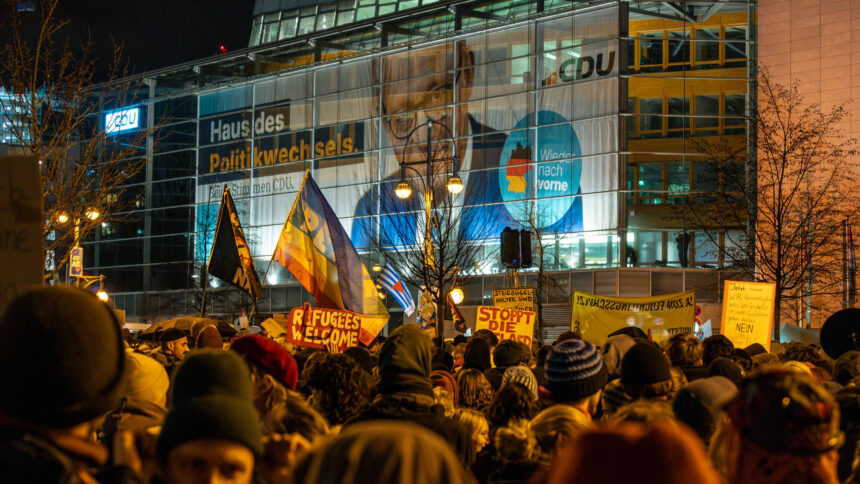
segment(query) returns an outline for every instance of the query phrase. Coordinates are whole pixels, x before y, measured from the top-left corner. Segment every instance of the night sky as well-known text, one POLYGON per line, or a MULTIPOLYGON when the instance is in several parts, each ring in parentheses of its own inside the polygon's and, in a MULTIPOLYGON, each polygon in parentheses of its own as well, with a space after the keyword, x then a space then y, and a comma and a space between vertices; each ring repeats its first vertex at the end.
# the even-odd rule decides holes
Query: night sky
MULTIPOLYGON (((224 44, 228 52, 248 47, 254 0, 60 0, 58 17, 67 19, 71 22, 60 32, 61 37, 71 39, 73 43, 89 34, 93 41, 93 53, 100 59, 110 59, 112 52, 112 40, 124 43, 125 56, 134 67, 133 72, 148 71, 217 54, 219 45, 224 44)), ((38 12, 24 14, 27 26, 34 26, 38 21, 38 12)), ((104 63, 100 63, 99 76, 104 74, 104 63)))

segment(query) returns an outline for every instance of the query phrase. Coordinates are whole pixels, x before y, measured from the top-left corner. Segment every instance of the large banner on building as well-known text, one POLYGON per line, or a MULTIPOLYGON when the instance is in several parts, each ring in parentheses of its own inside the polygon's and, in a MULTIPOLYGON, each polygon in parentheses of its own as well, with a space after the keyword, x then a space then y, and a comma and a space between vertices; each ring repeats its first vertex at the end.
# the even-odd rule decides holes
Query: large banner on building
MULTIPOLYGON (((429 135, 433 168, 443 180, 455 156, 465 188, 456 198, 459 240, 496 240, 502 228, 531 217, 538 229, 561 234, 607 231, 617 228, 619 75, 620 67, 618 8, 606 9, 536 22, 524 22, 506 29, 470 34, 416 48, 375 55, 284 75, 277 78, 202 94, 199 101, 197 173, 198 232, 205 234, 214 230, 207 206, 218 202, 222 185, 229 184, 254 255, 265 260, 271 253, 306 168, 310 169, 357 249, 415 244, 422 235, 416 222, 422 216, 421 183, 413 179, 413 206, 393 197, 402 162, 426 161, 429 135), (418 129, 433 120, 433 129, 418 129)), ((205 251, 205 237, 198 241, 198 254, 205 251)))
POLYGON ((640 327, 646 334, 651 333, 653 340, 661 342, 677 333, 694 333, 695 307, 695 295, 693 290, 684 292, 652 297, 637 297, 625 298, 602 296, 576 291, 572 297, 572 312, 571 329, 580 332, 585 339, 595 344, 602 344, 610 333, 629 326, 640 327))

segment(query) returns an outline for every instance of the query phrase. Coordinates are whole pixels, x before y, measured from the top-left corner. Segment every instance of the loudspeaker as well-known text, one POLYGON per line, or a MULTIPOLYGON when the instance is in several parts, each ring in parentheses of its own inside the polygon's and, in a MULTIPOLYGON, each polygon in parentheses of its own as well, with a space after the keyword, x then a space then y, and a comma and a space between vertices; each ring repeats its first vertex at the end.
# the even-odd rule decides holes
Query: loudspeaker
POLYGON ((503 266, 510 268, 516 268, 520 267, 521 263, 520 234, 518 230, 512 229, 510 227, 506 227, 501 234, 501 255, 503 266))
POLYGON ((532 253, 532 240, 531 238, 532 232, 528 230, 524 229, 520 231, 520 240, 521 262, 521 267, 525 268, 533 266, 532 253))

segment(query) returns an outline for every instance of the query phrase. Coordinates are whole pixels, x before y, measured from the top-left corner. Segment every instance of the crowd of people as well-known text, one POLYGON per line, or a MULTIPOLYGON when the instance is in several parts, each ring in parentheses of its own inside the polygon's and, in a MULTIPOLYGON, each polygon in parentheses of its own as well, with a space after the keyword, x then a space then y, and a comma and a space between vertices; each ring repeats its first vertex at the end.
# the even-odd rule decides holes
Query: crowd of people
MULTIPOLYGON (((12 301, 0 323, 0 482, 17 483, 453 483, 670 483, 860 483, 855 452, 860 441, 860 351, 847 351, 833 359, 817 346, 796 343, 738 348, 720 334, 700 340, 692 334, 677 334, 658 345, 637 327, 622 328, 597 347, 574 332, 564 332, 551 343, 528 346, 484 330, 449 340, 432 340, 415 325, 403 325, 367 347, 352 347, 342 353, 291 346, 259 334, 223 338, 214 325, 201 324, 186 332, 171 328, 157 334, 154 342, 141 343, 122 331, 111 309, 86 291, 53 286, 29 291, 12 301)), ((839 316, 860 328, 860 310, 843 310, 839 316)))

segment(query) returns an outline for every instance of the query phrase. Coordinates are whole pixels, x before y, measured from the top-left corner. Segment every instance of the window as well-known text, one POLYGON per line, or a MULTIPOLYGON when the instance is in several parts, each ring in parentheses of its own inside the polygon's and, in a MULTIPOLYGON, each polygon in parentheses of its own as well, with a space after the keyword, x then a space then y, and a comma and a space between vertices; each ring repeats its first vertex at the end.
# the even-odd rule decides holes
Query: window
POLYGON ((687 115, 689 114, 689 97, 668 97, 668 114, 671 115, 668 119, 668 126, 669 130, 668 137, 682 137, 684 131, 689 128, 689 119, 687 115))
POLYGON ((666 163, 667 179, 667 190, 680 196, 673 196, 670 194, 668 198, 668 203, 684 203, 685 199, 684 193, 688 192, 690 187, 690 176, 688 164, 683 162, 666 163))
POLYGON ((697 135, 705 135, 715 133, 719 125, 719 95, 699 95, 695 96, 695 115, 697 116, 695 120, 696 132, 697 135))
POLYGON ((662 69, 663 58, 662 43, 662 32, 642 34, 640 41, 640 64, 642 72, 657 71, 662 69))
POLYGON ((297 28, 297 11, 291 10, 292 11, 285 12, 280 25, 280 30, 279 39, 293 38, 296 34, 297 28))
POLYGON ((737 27, 726 27, 725 32, 725 37, 726 41, 725 46, 725 58, 729 59, 746 58, 746 32, 747 30, 745 26, 741 26, 737 27))
POLYGON ((681 64, 675 66, 675 69, 669 69, 672 70, 683 70, 684 66, 690 62, 690 31, 673 31, 669 33, 669 58, 668 60, 670 64, 681 64))
POLYGON ((746 94, 725 94, 725 114, 727 117, 725 120, 725 127, 724 134, 728 135, 741 134, 745 132, 744 124, 746 94))
POLYGON ((697 196, 696 202, 708 202, 717 200, 712 194, 719 191, 719 175, 715 163, 711 162, 695 162, 695 185, 694 190, 703 196, 697 196))
POLYGON ((663 98, 644 98, 639 100, 640 126, 640 137, 645 138, 652 138, 661 136, 662 126, 662 120, 661 116, 649 116, 649 114, 663 114, 663 98))
POLYGON ((335 4, 321 4, 318 8, 318 12, 316 26, 317 31, 328 29, 334 27, 335 23, 335 12, 336 8, 335 4))
POLYGON ((695 60, 697 64, 710 63, 715 63, 719 61, 719 49, 720 45, 719 40, 720 28, 712 28, 708 29, 696 29, 696 49, 695 47, 696 56, 695 60))

